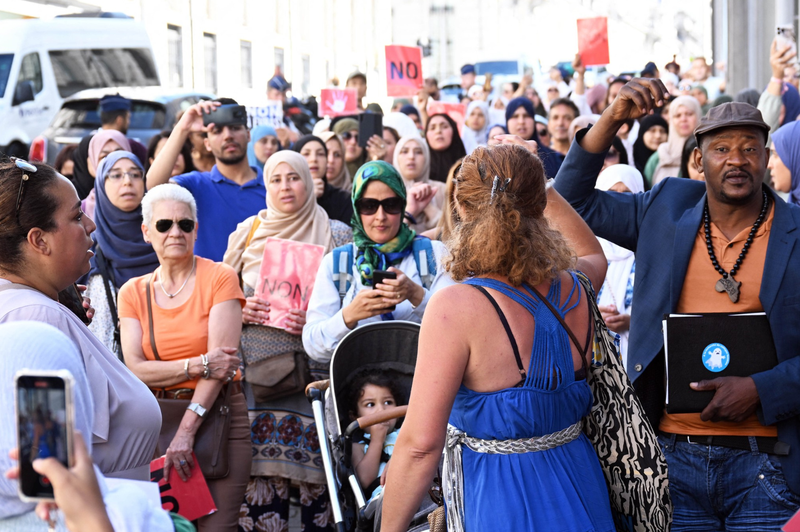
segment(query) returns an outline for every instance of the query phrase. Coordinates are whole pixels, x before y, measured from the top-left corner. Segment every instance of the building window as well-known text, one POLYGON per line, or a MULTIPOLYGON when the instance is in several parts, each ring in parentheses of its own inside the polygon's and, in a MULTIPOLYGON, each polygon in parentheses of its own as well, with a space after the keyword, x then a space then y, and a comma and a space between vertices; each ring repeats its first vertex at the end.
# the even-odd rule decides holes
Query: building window
POLYGON ((310 59, 309 55, 302 55, 302 69, 303 73, 302 84, 302 92, 303 96, 308 96, 309 92, 310 80, 310 59))
POLYGON ((248 41, 240 41, 241 78, 241 83, 244 88, 253 88, 252 73, 252 44, 248 41))
POLYGON ((204 51, 205 87, 215 93, 217 92, 217 49, 216 38, 215 34, 203 33, 204 51))
POLYGON ((279 70, 282 75, 284 71, 284 50, 278 47, 274 47, 274 58, 276 74, 279 70))
POLYGON ((167 25, 168 41, 168 84, 173 87, 183 87, 183 66, 182 35, 180 26, 172 25, 167 25))

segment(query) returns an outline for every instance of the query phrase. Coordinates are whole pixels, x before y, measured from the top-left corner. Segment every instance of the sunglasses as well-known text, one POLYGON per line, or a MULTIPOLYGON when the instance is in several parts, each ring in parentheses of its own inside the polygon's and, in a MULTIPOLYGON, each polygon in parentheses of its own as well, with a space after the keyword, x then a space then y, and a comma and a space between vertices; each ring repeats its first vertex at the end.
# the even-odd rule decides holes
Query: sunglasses
MULTIPOLYGON (((159 233, 165 233, 169 231, 176 222, 170 219, 163 219, 156 221, 155 225, 156 229, 159 233)), ((177 222, 178 226, 182 232, 187 233, 191 233, 195 228, 196 222, 190 219, 182 219, 177 222)))
POLYGON ((25 185, 29 179, 28 173, 36 173, 38 168, 23 159, 12 157, 11 159, 17 168, 23 171, 23 174, 18 192, 15 211, 15 215, 18 223, 19 223, 19 213, 22 201, 24 188, 25 185))
POLYGON ((384 212, 387 214, 396 215, 402 213, 405 205, 404 200, 398 196, 394 196, 383 200, 378 200, 370 198, 363 198, 358 200, 355 206, 359 214, 366 215, 373 215, 378 211, 379 207, 383 207, 384 212))
POLYGON ((358 140, 358 133, 356 132, 352 132, 349 131, 342 133, 341 136, 343 140, 348 141, 352 139, 358 140))

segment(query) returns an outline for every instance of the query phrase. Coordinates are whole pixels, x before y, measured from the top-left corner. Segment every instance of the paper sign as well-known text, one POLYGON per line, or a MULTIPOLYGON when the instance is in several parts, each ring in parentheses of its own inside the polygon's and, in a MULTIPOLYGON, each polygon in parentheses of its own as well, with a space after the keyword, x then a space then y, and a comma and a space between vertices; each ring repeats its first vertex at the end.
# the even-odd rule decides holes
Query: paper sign
POLYGON ((437 101, 435 101, 430 103, 427 109, 429 117, 435 114, 446 114, 456 122, 460 134, 465 121, 467 105, 459 103, 448 103, 437 101))
POLYGON ((396 45, 386 45, 385 50, 386 60, 387 94, 392 97, 415 95, 423 86, 421 51, 420 47, 412 47, 396 45))
POLYGON ((174 469, 170 467, 169 478, 164 480, 163 471, 165 460, 164 456, 152 461, 150 465, 151 481, 158 484, 160 492, 162 509, 176 513, 191 521, 218 511, 216 507, 205 479, 200 468, 197 464, 197 459, 193 452, 195 466, 191 471, 191 475, 186 482, 182 481, 174 469))
POLYGON ((342 115, 354 115, 358 113, 357 105, 358 101, 357 89, 353 88, 347 89, 322 89, 321 93, 318 113, 319 117, 334 117, 342 115))
POLYGON ((248 106, 247 108, 249 125, 250 129, 261 125, 270 126, 274 128, 282 128, 287 126, 284 122, 283 103, 279 101, 269 100, 265 105, 259 106, 248 106))
POLYGON ((784 532, 800 532, 800 510, 780 529, 784 532))
POLYGON ((606 17, 595 17, 597 18, 577 19, 578 41, 579 55, 584 66, 601 65, 605 65, 609 64, 608 26, 606 17))
POLYGON ((286 329, 285 321, 291 309, 307 310, 317 273, 325 251, 323 246, 298 242, 275 238, 267 238, 258 283, 255 292, 256 296, 270 302, 269 326, 286 329))

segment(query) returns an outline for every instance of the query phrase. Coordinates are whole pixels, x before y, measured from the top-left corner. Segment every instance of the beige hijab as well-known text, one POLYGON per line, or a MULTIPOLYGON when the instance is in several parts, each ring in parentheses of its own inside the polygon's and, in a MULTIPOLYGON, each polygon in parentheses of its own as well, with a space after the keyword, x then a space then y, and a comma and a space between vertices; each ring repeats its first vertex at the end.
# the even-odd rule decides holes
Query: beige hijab
POLYGON ((442 216, 442 209, 445 202, 445 194, 446 184, 441 182, 430 180, 430 151, 426 141, 420 137, 416 136, 408 136, 400 138, 395 148, 393 164, 403 178, 407 190, 411 188, 415 183, 426 183, 435 189, 435 195, 423 211, 416 217, 417 223, 408 225, 417 232, 421 233, 437 226, 442 216), (400 153, 405 145, 412 140, 422 149, 425 160, 424 166, 420 176, 414 180, 407 180, 403 175, 399 163, 400 153))
POLYGON ((256 286, 264 252, 266 239, 270 237, 325 246, 326 253, 335 248, 329 218, 323 208, 317 205, 312 178, 306 160, 298 153, 283 149, 269 157, 264 169, 264 181, 269 191, 269 178, 280 163, 286 163, 299 174, 306 188, 307 196, 305 203, 297 212, 289 214, 281 212, 271 201, 269 193, 267 193, 267 209, 261 210, 256 217, 251 217, 239 224, 235 232, 230 235, 228 248, 222 261, 233 267, 237 272, 241 272, 244 283, 252 287, 256 286), (257 217, 259 224, 248 244, 246 242, 257 217))
POLYGON ((678 129, 674 121, 674 117, 680 107, 684 107, 695 112, 697 124, 702 116, 701 107, 697 99, 692 96, 679 96, 672 101, 669 108, 669 130, 667 142, 662 144, 656 149, 659 157, 659 163, 653 175, 652 184, 654 186, 667 177, 677 177, 680 167, 683 148, 688 136, 682 136, 678 133, 678 129))
POLYGON ((327 179, 329 184, 335 187, 343 190, 350 194, 352 190, 352 184, 351 177, 348 170, 347 165, 344 160, 345 150, 345 146, 341 137, 335 133, 328 130, 317 135, 325 144, 332 139, 336 139, 340 146, 343 160, 342 168, 338 175, 331 179, 327 179))

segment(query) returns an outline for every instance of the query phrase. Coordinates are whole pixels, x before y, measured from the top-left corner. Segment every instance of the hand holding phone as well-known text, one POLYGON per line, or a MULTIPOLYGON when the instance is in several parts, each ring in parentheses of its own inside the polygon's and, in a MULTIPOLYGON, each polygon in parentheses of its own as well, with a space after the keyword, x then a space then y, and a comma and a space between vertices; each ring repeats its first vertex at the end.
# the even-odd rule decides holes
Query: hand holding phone
MULTIPOLYGON (((397 275, 395 272, 384 270, 377 270, 373 272, 372 284, 374 289, 378 284, 383 284, 385 279, 397 279, 397 275)), ((396 309, 396 304, 386 308, 387 313, 396 309)))
POLYGON ((382 119, 382 115, 370 112, 366 112, 359 115, 358 145, 363 148, 368 147, 368 141, 375 135, 382 137, 383 132, 382 119))
POLYGON ((209 112, 203 113, 203 125, 207 126, 212 123, 219 127, 235 125, 242 125, 246 126, 248 117, 246 107, 235 104, 225 104, 217 107, 209 112))

